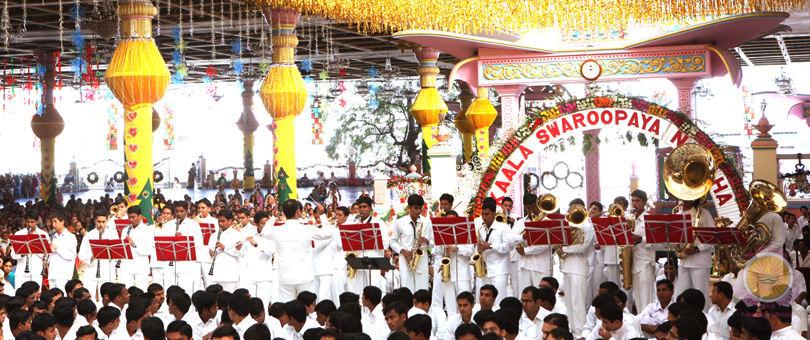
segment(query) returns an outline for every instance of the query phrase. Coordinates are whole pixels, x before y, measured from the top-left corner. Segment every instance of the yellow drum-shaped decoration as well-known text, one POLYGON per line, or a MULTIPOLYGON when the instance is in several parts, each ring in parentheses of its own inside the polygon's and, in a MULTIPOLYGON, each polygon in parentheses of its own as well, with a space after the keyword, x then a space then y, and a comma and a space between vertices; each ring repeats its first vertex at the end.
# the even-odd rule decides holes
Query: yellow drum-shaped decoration
POLYGON ((444 101, 439 94, 436 88, 428 87, 420 90, 410 110, 411 113, 420 126, 424 127, 438 124, 440 121, 440 115, 447 114, 448 108, 444 101))
POLYGON ((170 74, 164 61, 152 39, 125 39, 120 42, 114 54, 109 67, 105 73, 105 81, 114 95, 125 107, 145 103, 154 103, 160 100, 165 93, 170 81, 170 74))
POLYGON ((289 117, 295 118, 302 112, 306 105, 307 93, 306 87, 300 73, 295 65, 273 65, 268 72, 260 91, 260 96, 267 111, 275 120, 281 120, 289 117))

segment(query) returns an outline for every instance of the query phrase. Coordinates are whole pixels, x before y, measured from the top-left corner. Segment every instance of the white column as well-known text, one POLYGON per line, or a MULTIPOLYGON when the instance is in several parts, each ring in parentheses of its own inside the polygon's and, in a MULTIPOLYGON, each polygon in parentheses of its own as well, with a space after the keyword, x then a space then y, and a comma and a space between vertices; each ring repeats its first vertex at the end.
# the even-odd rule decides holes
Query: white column
POLYGON ((428 150, 427 154, 431 164, 431 192, 432 200, 437 201, 442 194, 447 193, 453 195, 456 199, 460 199, 457 196, 457 179, 456 160, 458 155, 457 151, 446 145, 438 145, 428 150))

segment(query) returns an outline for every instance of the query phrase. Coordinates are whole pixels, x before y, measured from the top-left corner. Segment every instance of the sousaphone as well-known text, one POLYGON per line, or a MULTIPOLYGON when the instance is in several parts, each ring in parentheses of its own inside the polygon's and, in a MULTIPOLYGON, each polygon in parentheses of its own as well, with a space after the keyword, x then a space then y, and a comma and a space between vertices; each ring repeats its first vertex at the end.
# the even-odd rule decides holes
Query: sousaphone
MULTIPOLYGON (((695 219, 694 226, 699 226, 702 215, 701 207, 706 201, 714 181, 716 173, 716 167, 711 153, 704 147, 698 144, 683 144, 672 151, 664 163, 664 177, 665 185, 671 194, 681 200, 686 201, 700 200, 695 208, 697 212, 695 219)), ((680 259, 686 257, 684 250, 695 246, 692 244, 679 244, 672 247, 680 259)))

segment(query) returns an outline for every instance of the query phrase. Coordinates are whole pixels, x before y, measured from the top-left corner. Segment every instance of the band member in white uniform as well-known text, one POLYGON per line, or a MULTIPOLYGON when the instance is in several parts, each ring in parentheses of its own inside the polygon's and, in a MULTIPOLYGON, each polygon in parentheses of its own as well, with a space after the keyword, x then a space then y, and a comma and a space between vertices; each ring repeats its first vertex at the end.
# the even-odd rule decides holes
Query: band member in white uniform
MULTIPOLYGON (((208 250, 202 246, 203 238, 199 224, 188 217, 188 203, 184 201, 178 201, 174 203, 175 219, 167 222, 161 230, 156 232, 156 236, 183 236, 192 237, 194 244, 194 249, 197 253, 197 258, 201 258, 208 250)), ((167 263, 164 270, 164 286, 177 285, 188 292, 193 292, 199 289, 203 289, 200 282, 201 272, 199 264, 194 261, 163 261, 167 263)))
POLYGON ((636 307, 642 309, 652 302, 655 295, 655 287, 654 283, 655 275, 655 250, 651 244, 647 244, 644 220, 644 216, 648 214, 645 210, 648 195, 643 191, 637 189, 631 193, 631 206, 634 212, 627 218, 635 220, 635 225, 633 233, 633 239, 635 243, 633 247, 633 266, 632 270, 633 280, 633 293, 636 307))
MULTIPOLYGON (((521 242, 517 235, 511 232, 506 224, 495 221, 496 209, 496 203, 492 200, 488 200, 482 203, 482 212, 480 225, 476 220, 476 227, 478 239, 477 250, 482 253, 487 267, 487 276, 481 279, 483 284, 491 284, 500 292, 506 292, 510 251, 511 247, 516 245, 521 242)), ((499 305, 505 294, 499 294, 494 304, 499 305)))
MULTIPOLYGON (((467 292, 471 291, 471 284, 470 257, 475 253, 475 249, 474 245, 460 245, 458 246, 438 246, 434 248, 436 256, 444 256, 450 260, 448 265, 450 277, 446 283, 443 279, 444 269, 442 265, 442 259, 437 259, 438 267, 439 268, 434 276, 438 280, 434 280, 434 284, 441 285, 441 290, 443 294, 443 299, 448 315, 453 315, 458 313, 457 296, 463 292, 467 292)), ((451 211, 444 216, 446 217, 458 217, 457 213, 451 211)), ((436 306, 442 306, 441 299, 436 306)))
MULTIPOLYGON (((684 292, 686 289, 693 288, 700 290, 704 295, 707 302, 706 311, 711 305, 710 299, 708 298, 710 270, 712 266, 712 260, 711 255, 713 246, 701 244, 696 237, 694 246, 689 246, 682 251, 687 256, 679 261, 679 266, 678 279, 675 283, 675 292, 684 292)), ((681 204, 681 214, 687 214, 691 215, 692 222, 695 227, 709 228, 715 227, 713 218, 708 210, 701 207, 701 213, 699 225, 694 225, 697 213, 697 206, 699 200, 692 201, 683 201, 681 204)))
MULTIPOLYGON (((376 223, 379 227, 382 235, 383 249, 359 251, 357 253, 357 257, 384 257, 384 249, 389 247, 389 238, 388 229, 385 223, 380 219, 373 216, 373 202, 370 197, 364 196, 357 199, 358 210, 358 214, 355 219, 351 220, 346 223, 353 224, 359 224, 376 223)), ((384 292, 386 291, 385 282, 379 270, 372 270, 370 274, 361 269, 357 271, 356 275, 354 279, 347 279, 346 290, 353 293, 360 294, 365 286, 372 285, 378 287, 384 292), (371 281, 369 283, 369 276, 371 281)))
MULTIPOLYGON (((605 281, 604 273, 605 253, 603 248, 596 243, 594 243, 594 248, 595 250, 593 258, 594 262, 591 265, 589 271, 589 283, 590 289, 587 301, 591 301, 598 293, 599 285, 605 281)), ((588 210, 589 218, 599 218, 603 216, 603 210, 604 208, 601 202, 595 201, 590 203, 588 210)))
MULTIPOLYGON (((12 250, 11 257, 17 261, 15 273, 15 282, 18 289, 25 281, 33 281, 41 285, 42 281, 43 255, 18 255, 12 250)), ((36 226, 40 217, 36 210, 27 210, 25 217, 25 228, 16 232, 15 235, 27 235, 33 233, 42 235, 48 238, 48 233, 36 226)))
POLYGON ((51 288, 57 288, 64 290, 66 282, 72 279, 77 251, 77 241, 75 235, 67 230, 65 226, 66 214, 62 211, 57 211, 52 214, 51 221, 54 229, 51 238, 50 246, 53 252, 45 263, 49 266, 48 271, 48 278, 51 288))
MULTIPOLYGON (((442 302, 444 299, 443 287, 440 275, 432 275, 432 297, 431 306, 443 306, 442 302)), ((450 212, 453 208, 454 197, 450 194, 444 193, 439 198, 439 208, 438 213, 445 214, 450 212)), ((434 274, 438 272, 441 266, 440 261, 434 261, 433 266, 434 274)), ((454 216, 458 215, 453 210, 454 216)), ((442 254, 436 253, 437 257, 442 254)))
POLYGON ((299 201, 289 199, 282 204, 282 210, 287 220, 283 225, 274 227, 269 232, 268 238, 276 243, 277 248, 275 260, 279 262, 279 301, 289 301, 295 299, 300 292, 307 291, 312 291, 314 279, 314 269, 312 261, 312 241, 325 240, 335 237, 335 233, 330 225, 323 225, 319 228, 314 226, 303 225, 298 221, 302 213, 299 201))
MULTIPOLYGON (((219 229, 216 236, 212 236, 211 242, 209 242, 208 252, 212 259, 212 263, 208 273, 213 268, 212 282, 222 285, 224 291, 233 291, 237 288, 237 284, 240 275, 239 271, 239 258, 244 255, 242 251, 243 247, 244 238, 241 232, 237 229, 233 227, 235 222, 233 212, 227 209, 224 209, 219 212, 217 217, 219 229)), ((251 270, 266 270, 266 268, 254 268, 251 270)))
POLYGON ((272 258, 276 248, 274 242, 270 241, 267 237, 269 229, 275 222, 275 218, 270 218, 266 212, 260 210, 255 213, 254 218, 257 227, 255 234, 251 235, 243 233, 246 237, 244 250, 245 256, 239 259, 240 262, 245 261, 248 268, 262 268, 262 270, 251 270, 240 273, 240 279, 244 278, 248 280, 248 285, 241 287, 248 289, 251 296, 260 298, 264 301, 274 301, 273 286, 273 264, 272 258))
MULTIPOLYGON (((593 226, 589 217, 586 217, 583 225, 577 227, 583 231, 583 240, 581 244, 565 246, 561 247, 563 252, 569 254, 565 259, 561 259, 561 272, 564 273, 564 281, 563 285, 565 288, 564 303, 567 311, 572 311, 570 322, 571 332, 574 334, 580 334, 586 322, 586 312, 588 309, 587 295, 590 288, 587 284, 586 285, 590 267, 589 260, 594 251, 595 236, 593 226)), ((578 204, 584 206, 584 201, 578 198, 571 201, 570 205, 578 204)))
POLYGON ((95 228, 87 233, 82 240, 78 255, 79 259, 83 262, 87 264, 82 282, 84 286, 91 293, 93 301, 99 303, 101 300, 100 290, 100 285, 105 282, 114 282, 113 271, 113 261, 107 260, 98 260, 94 258, 90 243, 90 240, 114 240, 119 238, 116 229, 107 227, 107 212, 100 210, 96 210, 94 214, 94 219, 95 228))
POLYGON ((425 203, 423 197, 412 193, 407 200, 408 208, 408 215, 397 220, 392 227, 393 231, 390 243, 393 251, 400 254, 399 263, 402 287, 406 287, 413 292, 422 289, 428 289, 429 279, 427 251, 433 244, 433 231, 430 219, 421 216, 425 203), (411 269, 411 264, 418 251, 422 251, 422 255, 418 260, 415 268, 411 269))
MULTIPOLYGON (((500 294, 507 296, 520 296, 522 288, 519 285, 519 279, 520 261, 521 255, 516 252, 516 246, 511 246, 509 250, 510 257, 508 285, 511 289, 511 293, 502 290, 500 294)), ((511 197, 503 197, 501 205, 503 214, 507 217, 505 221, 509 230, 517 235, 521 231, 516 231, 515 225, 517 220, 511 216, 512 211, 514 204, 511 197)))
MULTIPOLYGON (((514 251, 518 254, 514 257, 520 257, 519 263, 520 269, 518 276, 519 287, 524 287, 533 286, 538 287, 543 277, 551 276, 551 265, 550 256, 552 256, 551 247, 546 245, 535 245, 526 247, 518 246, 514 251)), ((525 238, 521 233, 525 230, 525 222, 532 222, 541 213, 539 208, 536 204, 537 198, 535 194, 527 193, 523 199, 523 205, 526 212, 526 217, 517 220, 513 231, 522 239, 519 241, 524 242, 525 238)))
POLYGON ((154 256, 154 231, 152 226, 147 225, 143 220, 142 211, 139 206, 132 206, 127 209, 127 213, 131 224, 122 232, 121 238, 124 242, 129 244, 132 254, 132 260, 123 260, 118 273, 119 278, 119 282, 126 284, 128 286, 133 284, 137 287, 146 288, 149 282, 149 275, 150 271, 149 256, 154 256))
MULTIPOLYGON (((617 246, 604 246, 604 265, 605 263, 604 277, 605 281, 610 281, 622 286, 621 282, 621 277, 619 264, 620 260, 620 255, 617 246)), ((628 207, 629 203, 626 198, 622 196, 619 196, 614 199, 613 204, 616 204, 622 207, 625 212, 629 212, 628 207)), ((627 305, 632 305, 629 301, 627 305)))
MULTIPOLYGON (((211 224, 216 228, 218 224, 217 218, 211 214, 211 203, 206 197, 196 203, 198 214, 194 219, 198 224, 211 224)), ((208 274, 211 262, 211 258, 208 252, 203 252, 202 258, 198 258, 198 262, 200 263, 200 268, 202 272, 203 283, 205 287, 209 286, 211 283, 211 278, 208 274)), ((203 239, 204 246, 208 249, 209 244, 203 239)), ((216 234, 216 232, 209 237, 209 241, 216 234)))
MULTIPOLYGON (((315 274, 314 291, 316 293, 318 301, 329 300, 336 300, 339 295, 335 295, 333 279, 336 275, 337 245, 340 241, 339 231, 333 227, 331 229, 336 235, 332 238, 325 240, 314 241, 313 257, 315 274)), ((316 204, 313 213, 315 227, 330 223, 325 213, 325 207, 321 204, 316 204)), ((340 257, 341 262, 345 261, 340 257)))
MULTIPOLYGON (((159 218, 162 223, 156 223, 153 236, 172 236, 170 231, 164 227, 166 223, 174 219, 173 205, 165 205, 159 209, 161 209, 159 218)), ((166 269, 168 262, 158 260, 157 255, 150 257, 150 265, 152 269, 152 281, 164 287, 164 280, 166 269)), ((175 275, 171 267, 172 271, 171 275, 175 275)), ((152 248, 155 248, 153 244, 152 248)))

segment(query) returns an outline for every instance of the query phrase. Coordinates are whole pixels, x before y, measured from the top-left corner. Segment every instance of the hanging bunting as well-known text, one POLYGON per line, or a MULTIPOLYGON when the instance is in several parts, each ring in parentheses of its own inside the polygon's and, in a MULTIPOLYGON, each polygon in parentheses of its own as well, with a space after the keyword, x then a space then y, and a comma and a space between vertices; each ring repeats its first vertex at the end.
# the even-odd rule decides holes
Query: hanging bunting
POLYGON ((315 99, 312 104, 312 117, 313 121, 312 130, 313 135, 312 140, 312 145, 322 145, 323 143, 322 133, 323 133, 322 115, 321 100, 315 99))
POLYGON ((175 141, 173 119, 174 112, 167 102, 164 105, 165 114, 164 117, 164 138, 163 136, 165 150, 173 150, 175 141))
POLYGON ((109 132, 106 139, 107 149, 110 150, 118 150, 118 128, 117 130, 118 122, 118 115, 119 111, 115 104, 111 104, 107 109, 109 132))
POLYGON ((187 47, 187 43, 182 39, 181 28, 179 25, 175 25, 173 29, 173 36, 175 44, 175 48, 172 54, 172 62, 174 65, 175 72, 171 76, 171 83, 175 85, 180 85, 184 84, 184 78, 187 76, 188 68, 184 62, 184 52, 187 47))

